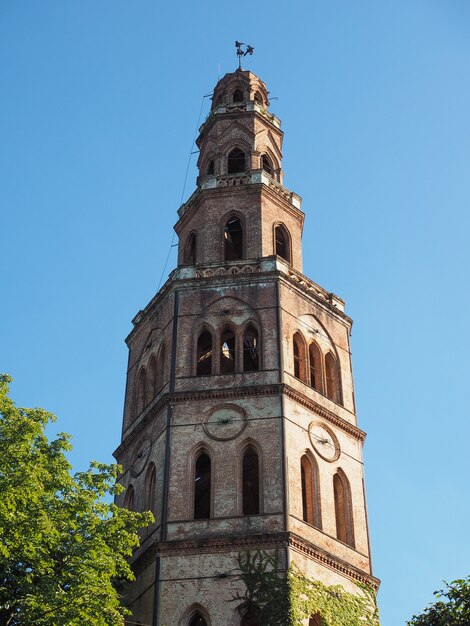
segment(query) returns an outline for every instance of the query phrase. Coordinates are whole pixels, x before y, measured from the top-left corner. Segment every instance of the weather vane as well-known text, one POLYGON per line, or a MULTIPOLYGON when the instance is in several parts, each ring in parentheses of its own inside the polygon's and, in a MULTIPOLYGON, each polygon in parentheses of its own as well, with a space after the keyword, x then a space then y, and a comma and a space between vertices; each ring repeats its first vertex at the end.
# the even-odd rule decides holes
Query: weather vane
POLYGON ((236 41, 235 40, 236 51, 237 57, 238 55, 239 65, 239 69, 241 69, 241 59, 242 57, 248 55, 246 54, 252 55, 255 48, 251 46, 242 42, 236 41))

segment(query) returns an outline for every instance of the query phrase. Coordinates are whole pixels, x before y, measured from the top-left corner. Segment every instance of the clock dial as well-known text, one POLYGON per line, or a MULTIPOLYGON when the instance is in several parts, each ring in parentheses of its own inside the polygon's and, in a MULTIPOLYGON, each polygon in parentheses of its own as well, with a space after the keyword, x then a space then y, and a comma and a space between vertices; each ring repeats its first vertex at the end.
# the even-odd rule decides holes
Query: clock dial
POLYGON ((218 406, 210 411, 204 422, 203 427, 208 436, 215 440, 221 441, 225 441, 233 439, 239 436, 243 431, 247 424, 247 417, 245 411, 239 406, 232 404, 224 404, 218 406))
POLYGON ((337 460, 341 452, 338 440, 332 430, 327 425, 320 422, 311 422, 309 429, 309 436, 312 446, 321 458, 329 462, 337 460))

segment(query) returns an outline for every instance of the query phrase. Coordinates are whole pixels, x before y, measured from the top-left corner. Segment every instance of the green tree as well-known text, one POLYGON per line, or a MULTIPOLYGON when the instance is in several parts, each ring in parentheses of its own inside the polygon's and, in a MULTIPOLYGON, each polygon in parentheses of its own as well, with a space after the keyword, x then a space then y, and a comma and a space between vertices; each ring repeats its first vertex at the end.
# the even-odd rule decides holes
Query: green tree
POLYGON ((445 598, 446 601, 440 599, 435 603, 426 608, 421 615, 416 615, 408 622, 408 626, 470 626, 470 575, 464 579, 456 580, 449 584, 446 582, 446 589, 433 592, 437 598, 445 598))
POLYGON ((127 559, 138 544, 137 530, 153 520, 151 513, 138 513, 126 510, 105 501, 123 489, 115 483, 120 469, 117 465, 90 464, 90 470, 72 475, 65 453, 71 449, 68 435, 62 433, 50 442, 43 429, 56 417, 42 409, 17 408, 8 395, 8 384, 12 378, 0 374, 0 625, 10 626, 122 626, 127 611, 120 604, 120 598, 115 585, 132 579, 133 575, 127 559))

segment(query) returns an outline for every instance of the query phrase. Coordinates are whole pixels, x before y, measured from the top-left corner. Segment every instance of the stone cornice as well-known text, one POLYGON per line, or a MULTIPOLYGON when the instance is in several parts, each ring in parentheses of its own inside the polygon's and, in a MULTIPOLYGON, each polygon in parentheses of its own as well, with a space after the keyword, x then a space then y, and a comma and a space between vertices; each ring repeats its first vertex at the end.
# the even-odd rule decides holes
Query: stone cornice
POLYGON ((357 440, 363 443, 366 437, 366 433, 354 425, 319 404, 305 395, 288 385, 283 385, 283 391, 286 395, 286 396, 312 411, 328 422, 340 429, 357 440))
POLYGON ((132 564, 133 570, 137 576, 142 572, 158 557, 167 557, 200 554, 215 554, 235 552, 252 549, 289 548, 298 552, 340 574, 354 581, 369 585, 377 592, 381 581, 368 573, 352 565, 311 543, 298 535, 288 532, 279 532, 274 534, 256 534, 220 537, 191 540, 184 540, 161 542, 154 542, 141 554, 136 557, 132 564))
POLYGON ((380 580, 371 575, 324 550, 316 546, 300 536, 293 533, 288 533, 289 537, 288 544, 290 548, 328 567, 333 570, 342 574, 355 581, 369 585, 377 592, 380 585, 380 580))
POLYGON ((146 410, 142 418, 132 429, 125 437, 113 454, 118 459, 135 442, 150 423, 164 408, 169 403, 182 403, 190 401, 223 400, 231 400, 248 397, 280 395, 284 393, 291 399, 304 406, 347 434, 359 441, 364 442, 366 433, 344 419, 336 415, 316 402, 288 385, 276 383, 269 385, 261 385, 233 388, 185 391, 178 392, 171 394, 165 394, 146 410))

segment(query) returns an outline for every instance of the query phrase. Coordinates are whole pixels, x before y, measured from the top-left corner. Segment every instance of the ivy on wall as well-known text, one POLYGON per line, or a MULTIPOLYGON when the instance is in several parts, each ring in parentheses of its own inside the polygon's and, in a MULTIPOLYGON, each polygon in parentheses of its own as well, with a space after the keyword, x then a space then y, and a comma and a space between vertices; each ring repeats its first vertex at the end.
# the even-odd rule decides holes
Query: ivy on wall
POLYGON ((358 589, 357 594, 349 593, 340 585, 329 586, 319 581, 308 579, 294 563, 286 572, 281 562, 278 551, 271 555, 263 551, 259 550, 253 553, 246 551, 239 554, 237 561, 240 575, 246 586, 245 594, 235 594, 234 601, 241 601, 237 608, 241 614, 251 612, 263 626, 303 626, 306 620, 317 614, 321 616, 323 626, 379 626, 379 617, 374 590, 367 585, 357 584, 358 589))

